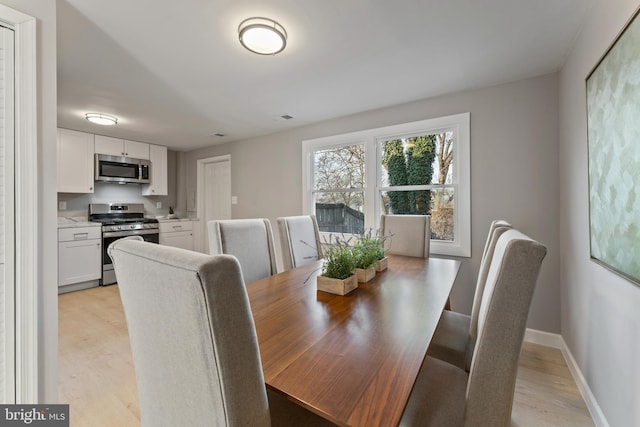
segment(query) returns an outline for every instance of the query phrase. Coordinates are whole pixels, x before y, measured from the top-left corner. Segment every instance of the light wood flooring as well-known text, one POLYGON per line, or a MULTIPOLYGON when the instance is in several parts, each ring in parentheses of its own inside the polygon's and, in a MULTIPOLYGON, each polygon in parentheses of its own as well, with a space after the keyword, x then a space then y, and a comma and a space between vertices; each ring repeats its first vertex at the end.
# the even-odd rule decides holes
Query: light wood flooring
MULTIPOLYGON (((140 419, 134 370, 124 315, 119 297, 118 288, 114 285, 59 295, 59 402, 70 404, 70 426, 75 427, 117 427, 140 426, 140 419)), ((514 427, 575 426, 594 426, 593 422, 564 360, 559 350, 526 342, 521 356, 512 417, 514 427)))

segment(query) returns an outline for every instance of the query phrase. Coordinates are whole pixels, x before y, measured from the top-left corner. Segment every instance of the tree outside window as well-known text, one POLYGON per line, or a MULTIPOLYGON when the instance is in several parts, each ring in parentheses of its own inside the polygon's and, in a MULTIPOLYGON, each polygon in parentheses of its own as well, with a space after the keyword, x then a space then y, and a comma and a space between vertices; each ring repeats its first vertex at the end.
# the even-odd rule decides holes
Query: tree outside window
POLYGON ((364 198, 365 150, 363 144, 349 145, 314 152, 314 162, 314 183, 315 211, 320 231, 356 234, 362 234, 364 230, 364 198))
POLYGON ((394 139, 387 139, 381 142, 381 207, 384 214, 406 214, 431 215, 432 239, 451 241, 454 237, 453 189, 446 186, 451 184, 451 171, 453 159, 453 132, 442 132, 435 134, 430 134, 394 139))

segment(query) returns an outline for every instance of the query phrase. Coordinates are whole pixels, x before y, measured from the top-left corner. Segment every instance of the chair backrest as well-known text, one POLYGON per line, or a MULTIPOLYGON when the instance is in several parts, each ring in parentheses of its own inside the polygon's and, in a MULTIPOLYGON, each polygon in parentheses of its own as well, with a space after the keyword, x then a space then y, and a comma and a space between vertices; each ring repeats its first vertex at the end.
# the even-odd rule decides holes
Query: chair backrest
POLYGON ((288 270, 300 266, 308 264, 322 258, 322 251, 318 226, 315 215, 308 215, 306 216, 297 216, 281 217, 277 218, 282 253, 283 265, 284 270, 288 270))
POLYGON ((380 228, 383 236, 391 236, 385 240, 385 250, 390 254, 404 255, 408 256, 428 258, 430 249, 430 216, 426 215, 382 215, 380 228))
POLYGON ((477 280, 472 309, 470 321, 469 336, 465 361, 465 365, 467 372, 470 368, 471 360, 477 337, 477 332, 478 316, 482 298, 488 273, 494 253, 496 243, 501 235, 506 231, 513 228, 510 223, 503 220, 496 220, 491 223, 489 232, 483 253, 477 280))
POLYGON ((478 338, 474 349, 467 387, 465 411, 465 426, 509 426, 519 358, 531 302, 541 265, 546 253, 546 247, 516 230, 512 229, 504 232, 497 241, 486 282, 478 317, 478 338))
POLYGON ((210 425, 235 426, 241 425, 270 426, 270 417, 256 333, 247 295, 238 261, 234 257, 225 255, 210 256, 181 249, 128 239, 120 239, 110 245, 108 251, 113 261, 128 328, 137 380, 142 426, 210 425))
POLYGON ((235 256, 240 262, 245 284, 277 273, 276 255, 274 249, 272 230, 269 219, 263 218, 258 219, 215 220, 208 222, 208 232, 210 251, 210 255, 227 254, 235 256))

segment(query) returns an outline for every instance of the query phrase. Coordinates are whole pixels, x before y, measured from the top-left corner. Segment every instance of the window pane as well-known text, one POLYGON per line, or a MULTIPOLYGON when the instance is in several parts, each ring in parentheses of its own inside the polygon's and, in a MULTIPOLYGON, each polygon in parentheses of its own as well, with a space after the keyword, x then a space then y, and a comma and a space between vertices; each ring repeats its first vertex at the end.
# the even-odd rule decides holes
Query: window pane
POLYGON ((364 231, 364 215, 363 211, 364 201, 364 192, 321 192, 315 194, 316 199, 315 204, 315 214, 317 219, 319 230, 323 232, 329 232, 362 234, 364 231))
POLYGON ((454 241, 454 188, 443 188, 441 189, 415 191, 380 191, 381 199, 382 214, 404 214, 431 215, 431 239, 446 241, 454 241))
POLYGON ((358 188, 364 188, 365 164, 365 154, 364 145, 360 144, 335 148, 314 152, 314 190, 328 190, 358 188))
POLYGON ((454 141, 453 132, 449 131, 436 134, 435 136, 436 140, 436 154, 434 166, 433 183, 436 184, 452 184, 452 165, 454 161, 453 155, 454 141))
POLYGON ((448 131, 435 134, 426 134, 412 137, 383 140, 380 145, 382 164, 381 170, 380 185, 384 187, 412 185, 443 184, 452 184, 453 146, 453 132, 448 131))
POLYGON ((453 241, 455 236, 454 233, 454 225, 455 221, 454 214, 454 188, 442 188, 444 189, 431 190, 431 238, 436 240, 449 241, 453 241))
POLYGON ((417 191, 381 191, 381 204, 383 213, 400 215, 398 214, 430 215, 431 207, 431 192, 434 190, 421 190, 417 191))

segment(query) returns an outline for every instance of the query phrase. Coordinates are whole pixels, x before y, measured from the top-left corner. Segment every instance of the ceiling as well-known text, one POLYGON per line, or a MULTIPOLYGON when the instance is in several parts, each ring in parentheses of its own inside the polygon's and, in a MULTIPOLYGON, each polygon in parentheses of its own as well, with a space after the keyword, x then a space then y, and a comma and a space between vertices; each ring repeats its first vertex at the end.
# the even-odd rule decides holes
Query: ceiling
POLYGON ((144 0, 59 0, 57 29, 58 91, 58 126, 105 135, 165 145, 181 151, 268 134, 337 117, 472 88, 487 86, 553 72, 560 68, 579 31, 584 17, 593 0, 192 0, 170 1, 144 0), (287 48, 276 56, 259 56, 244 49, 238 41, 237 27, 243 19, 253 16, 268 16, 283 25, 288 33, 287 48), (101 112, 119 117, 118 126, 107 127, 91 124, 84 117, 84 112, 101 112), (280 120, 281 115, 293 116, 292 120, 280 120))

